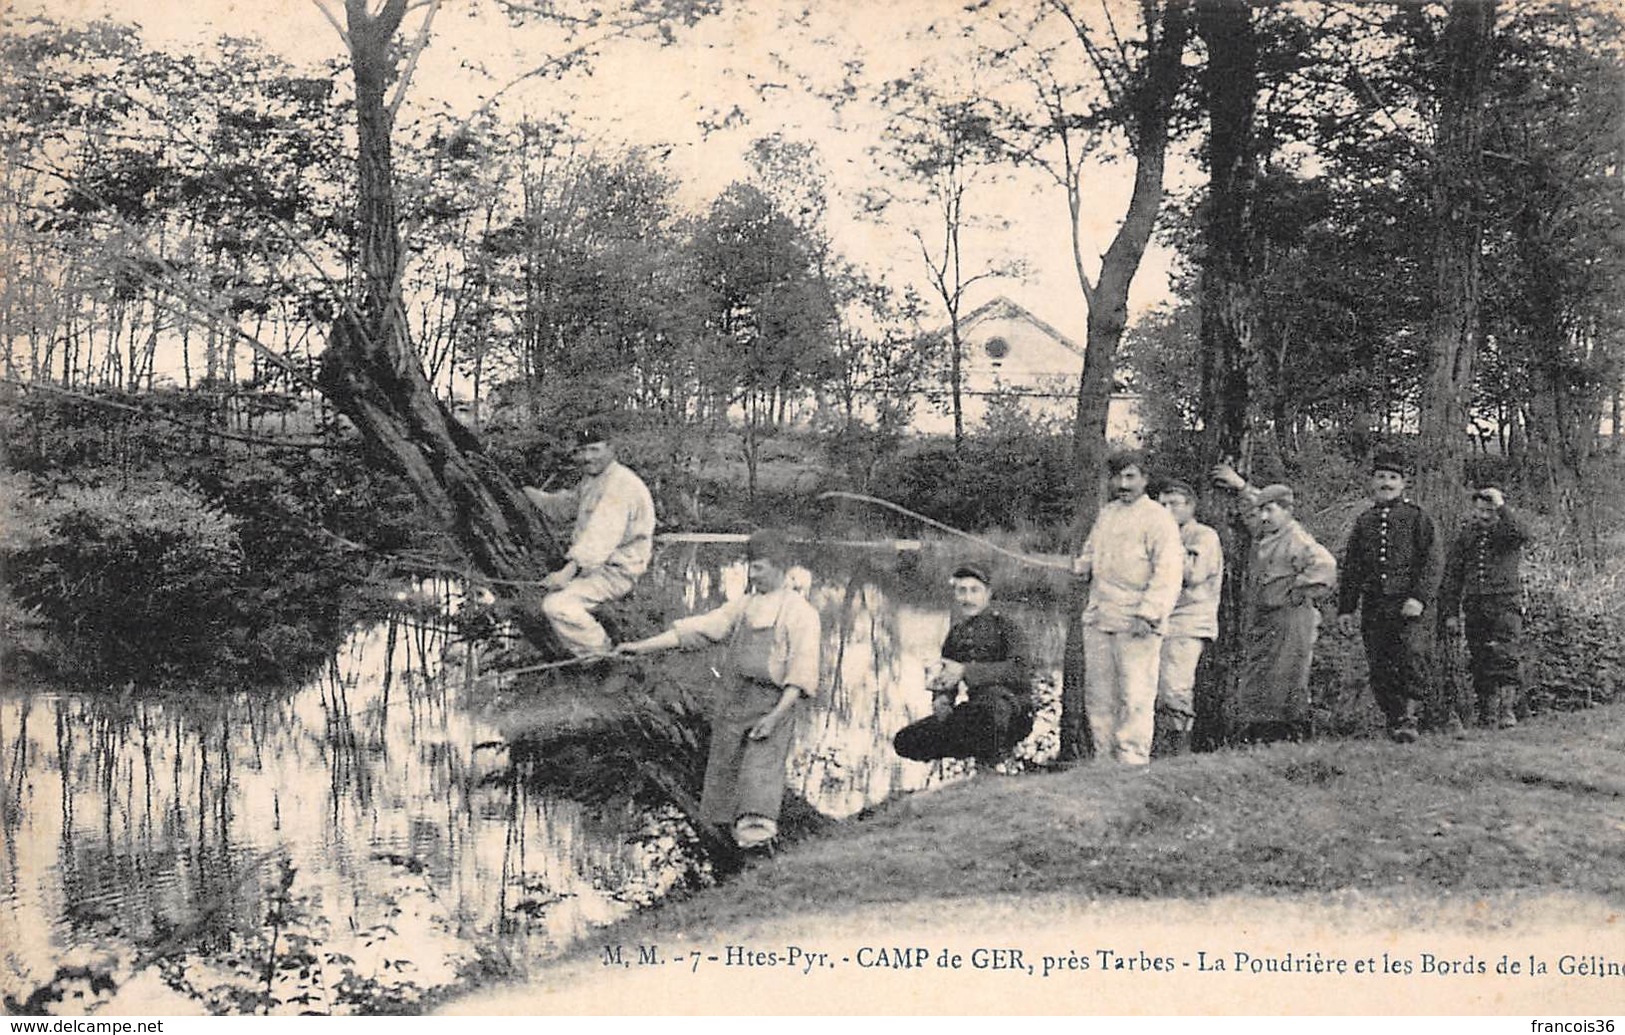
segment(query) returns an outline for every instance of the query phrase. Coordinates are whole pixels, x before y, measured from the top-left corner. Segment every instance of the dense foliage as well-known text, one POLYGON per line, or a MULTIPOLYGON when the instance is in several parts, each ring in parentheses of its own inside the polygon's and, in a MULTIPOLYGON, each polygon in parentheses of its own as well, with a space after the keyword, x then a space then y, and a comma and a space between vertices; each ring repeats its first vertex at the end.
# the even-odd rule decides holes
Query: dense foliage
MULTIPOLYGON (((12 469, 6 484, 15 495, 0 552, 9 591, 8 646, 17 647, 31 618, 46 638, 31 652, 38 665, 96 681, 118 683, 214 679, 273 684, 296 677, 320 662, 387 584, 372 575, 411 575, 392 555, 427 542, 416 510, 398 482, 371 472, 353 447, 336 438, 331 449, 246 451, 226 441, 212 444, 200 430, 98 405, 130 398, 117 393, 66 402, 47 396, 14 397, 5 413, 12 469)), ((149 397, 145 414, 194 416, 182 395, 169 408, 149 397)))

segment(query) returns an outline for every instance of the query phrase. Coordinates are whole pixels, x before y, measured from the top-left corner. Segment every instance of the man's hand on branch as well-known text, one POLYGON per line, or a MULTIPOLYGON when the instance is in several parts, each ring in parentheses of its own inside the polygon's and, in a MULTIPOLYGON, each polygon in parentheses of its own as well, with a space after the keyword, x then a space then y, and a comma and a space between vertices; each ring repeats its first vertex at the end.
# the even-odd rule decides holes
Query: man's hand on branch
POLYGON ((1212 468, 1210 472, 1210 478, 1216 484, 1234 491, 1239 491, 1246 487, 1247 481, 1234 468, 1232 458, 1227 457, 1212 468))
POLYGON ((542 587, 550 592, 560 590, 576 577, 579 569, 575 561, 568 561, 564 566, 544 577, 541 581, 542 587))

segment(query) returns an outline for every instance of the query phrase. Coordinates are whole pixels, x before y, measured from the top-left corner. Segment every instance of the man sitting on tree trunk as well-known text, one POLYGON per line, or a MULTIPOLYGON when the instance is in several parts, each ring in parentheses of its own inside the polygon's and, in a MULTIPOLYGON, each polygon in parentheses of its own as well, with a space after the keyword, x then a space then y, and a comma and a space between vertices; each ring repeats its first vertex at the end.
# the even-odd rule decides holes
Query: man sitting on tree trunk
POLYGON ((573 521, 571 543, 564 565, 543 579, 546 594, 540 606, 563 647, 578 657, 608 653, 612 641, 592 612, 596 607, 627 596, 650 563, 655 516, 651 495, 640 477, 618 462, 607 427, 598 421, 584 424, 575 437, 573 458, 585 476, 574 491, 548 492, 527 485, 523 490, 552 526, 573 521))

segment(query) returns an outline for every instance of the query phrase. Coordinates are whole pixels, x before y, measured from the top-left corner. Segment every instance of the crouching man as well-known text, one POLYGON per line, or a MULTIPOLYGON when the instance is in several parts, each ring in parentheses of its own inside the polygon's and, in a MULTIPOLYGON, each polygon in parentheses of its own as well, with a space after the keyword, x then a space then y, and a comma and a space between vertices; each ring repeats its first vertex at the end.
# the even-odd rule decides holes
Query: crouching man
POLYGON ((991 607, 992 591, 986 567, 968 562, 959 566, 952 575, 954 621, 942 646, 941 659, 927 670, 927 688, 932 694, 932 715, 902 728, 893 739, 897 755, 914 760, 969 757, 991 767, 1032 731, 1033 702, 1023 633, 1013 620, 991 607), (967 700, 956 703, 962 688, 967 700))
POLYGON ((815 694, 819 681, 821 633, 819 614, 805 598, 785 584, 792 557, 788 540, 776 531, 754 533, 747 542, 748 592, 709 612, 677 620, 670 628, 651 637, 618 645, 616 654, 632 655, 726 643, 718 686, 711 702, 711 737, 700 806, 701 821, 730 837, 743 849, 762 847, 777 836, 787 760, 794 728, 793 711, 800 698, 815 694))

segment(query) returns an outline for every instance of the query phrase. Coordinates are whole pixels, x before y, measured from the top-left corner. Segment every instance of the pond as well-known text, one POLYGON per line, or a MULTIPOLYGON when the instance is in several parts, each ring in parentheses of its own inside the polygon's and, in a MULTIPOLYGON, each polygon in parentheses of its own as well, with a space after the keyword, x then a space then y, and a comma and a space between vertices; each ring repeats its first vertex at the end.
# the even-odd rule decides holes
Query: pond
MULTIPOLYGON (((477 683, 451 619, 461 599, 454 586, 424 585, 444 606, 355 630, 316 680, 281 692, 90 694, 63 688, 0 687, 0 811, 5 839, 0 857, 0 989, 12 1009, 94 1012, 129 983, 164 987, 214 1012, 333 1013, 412 1009, 426 997, 485 979, 523 975, 598 927, 706 877, 675 810, 593 809, 514 779, 499 718, 472 704, 477 683)), ((853 551, 830 550, 812 562, 808 594, 822 616, 824 664, 819 697, 800 713, 789 780, 821 813, 843 819, 892 796, 967 775, 967 766, 905 762, 889 749, 894 731, 930 710, 922 675, 948 628, 946 597, 853 551)), ((742 590, 743 570, 727 547, 665 549, 659 560, 694 609, 742 590)), ((1054 611, 1005 607, 1027 627, 1040 676, 1058 682, 1063 630, 1054 611)), ((1033 742, 1053 737, 1054 714, 1041 714, 1033 742)))

